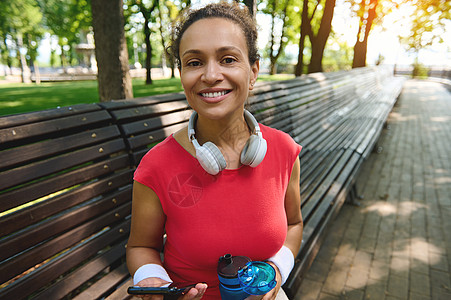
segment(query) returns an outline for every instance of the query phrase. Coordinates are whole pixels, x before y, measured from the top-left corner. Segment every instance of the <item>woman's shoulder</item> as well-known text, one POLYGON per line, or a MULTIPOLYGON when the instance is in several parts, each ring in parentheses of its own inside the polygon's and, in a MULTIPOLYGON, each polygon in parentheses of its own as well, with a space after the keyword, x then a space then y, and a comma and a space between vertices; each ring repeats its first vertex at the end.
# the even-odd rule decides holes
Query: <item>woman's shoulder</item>
POLYGON ((185 134, 187 137, 187 132, 186 128, 184 128, 170 135, 165 139, 151 148, 145 155, 143 159, 151 159, 155 160, 164 159, 170 157, 175 157, 171 154, 179 155, 186 151, 190 154, 190 144, 188 138, 184 139, 185 134))
POLYGON ((276 140, 279 142, 295 143, 293 139, 289 134, 278 129, 273 128, 262 124, 259 124, 263 137, 267 140, 276 140))
POLYGON ((286 150, 286 153, 291 153, 299 154, 302 148, 302 146, 297 143, 289 134, 280 130, 264 125, 259 124, 261 129, 263 138, 267 141, 268 148, 272 147, 273 148, 277 148, 277 152, 280 154, 282 149, 286 150))
POLYGON ((158 157, 163 156, 169 152, 174 151, 174 139, 172 135, 170 135, 162 141, 150 148, 143 157, 142 160, 156 159, 158 157))

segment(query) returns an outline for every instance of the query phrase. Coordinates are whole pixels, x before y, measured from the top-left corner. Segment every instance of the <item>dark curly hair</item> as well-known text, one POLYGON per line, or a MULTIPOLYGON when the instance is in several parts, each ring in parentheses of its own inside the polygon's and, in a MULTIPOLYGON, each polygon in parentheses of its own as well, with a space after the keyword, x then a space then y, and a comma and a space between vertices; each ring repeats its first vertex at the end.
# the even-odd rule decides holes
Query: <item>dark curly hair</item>
POLYGON ((210 4, 196 10, 188 9, 184 10, 179 16, 178 24, 174 29, 173 40, 168 52, 172 54, 175 57, 178 67, 181 68, 180 54, 179 52, 181 39, 186 30, 195 22, 203 19, 212 18, 221 18, 230 20, 240 26, 246 39, 248 51, 248 56, 250 64, 252 65, 260 58, 257 47, 257 29, 256 24, 249 12, 246 6, 242 6, 234 1, 232 3, 224 2, 210 4))

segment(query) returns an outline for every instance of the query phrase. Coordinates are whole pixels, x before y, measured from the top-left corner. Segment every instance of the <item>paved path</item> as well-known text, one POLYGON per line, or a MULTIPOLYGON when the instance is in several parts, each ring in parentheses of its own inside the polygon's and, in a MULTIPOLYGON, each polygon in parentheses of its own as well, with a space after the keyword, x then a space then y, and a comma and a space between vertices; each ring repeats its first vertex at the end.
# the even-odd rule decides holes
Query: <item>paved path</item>
POLYGON ((396 300, 451 299, 451 93, 441 84, 429 81, 408 80, 402 94, 388 120, 388 128, 383 131, 378 145, 383 148, 381 154, 373 153, 363 166, 357 184, 358 191, 364 196, 359 207, 345 204, 337 218, 331 226, 319 253, 308 273, 295 299, 309 300, 314 299, 357 299, 396 300))

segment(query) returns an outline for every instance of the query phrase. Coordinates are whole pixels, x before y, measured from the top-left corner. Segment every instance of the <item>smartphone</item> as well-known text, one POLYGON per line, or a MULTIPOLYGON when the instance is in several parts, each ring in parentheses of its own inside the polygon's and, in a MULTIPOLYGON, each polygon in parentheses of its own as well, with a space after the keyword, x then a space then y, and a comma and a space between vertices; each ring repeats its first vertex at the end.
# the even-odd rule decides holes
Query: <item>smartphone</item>
POLYGON ((143 287, 133 286, 128 288, 128 293, 132 295, 146 295, 150 294, 167 295, 181 295, 185 294, 192 288, 196 286, 196 284, 185 285, 181 285, 176 283, 173 283, 168 286, 158 287, 143 287))

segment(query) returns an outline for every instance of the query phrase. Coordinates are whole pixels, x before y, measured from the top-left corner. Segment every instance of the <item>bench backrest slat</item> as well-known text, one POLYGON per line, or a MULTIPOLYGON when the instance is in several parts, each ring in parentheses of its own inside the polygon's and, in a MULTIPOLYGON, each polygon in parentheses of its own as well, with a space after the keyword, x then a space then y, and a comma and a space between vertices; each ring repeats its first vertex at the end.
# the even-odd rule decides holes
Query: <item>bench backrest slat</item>
POLYGON ((43 140, 38 143, 33 143, 25 145, 25 146, 12 148, 1 152, 2 158, 0 162, 0 169, 10 169, 19 165, 49 157, 55 156, 63 153, 108 140, 120 136, 120 132, 116 126, 109 126, 97 129, 84 131, 83 132, 54 139, 43 140))

